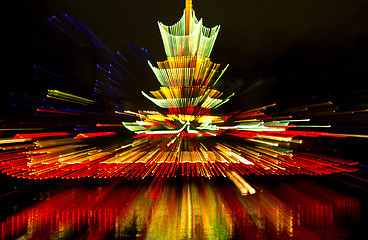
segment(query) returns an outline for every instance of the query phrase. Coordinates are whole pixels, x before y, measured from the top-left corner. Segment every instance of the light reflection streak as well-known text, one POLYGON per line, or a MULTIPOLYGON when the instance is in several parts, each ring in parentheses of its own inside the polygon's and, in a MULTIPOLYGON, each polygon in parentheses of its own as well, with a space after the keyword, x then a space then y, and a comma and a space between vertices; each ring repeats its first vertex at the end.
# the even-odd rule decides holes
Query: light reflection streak
POLYGON ((360 218, 360 205, 359 200, 311 182, 281 183, 271 186, 256 183, 257 193, 247 196, 243 196, 226 182, 220 183, 206 181, 192 182, 166 182, 161 178, 151 184, 141 183, 110 183, 99 187, 85 186, 71 187, 56 193, 45 193, 39 194, 47 198, 8 217, 1 222, 1 238, 20 238, 29 239, 33 237, 56 238, 68 237, 73 238, 104 239, 109 236, 113 238, 170 239, 298 239, 345 239, 350 237, 349 225, 356 223, 360 218))

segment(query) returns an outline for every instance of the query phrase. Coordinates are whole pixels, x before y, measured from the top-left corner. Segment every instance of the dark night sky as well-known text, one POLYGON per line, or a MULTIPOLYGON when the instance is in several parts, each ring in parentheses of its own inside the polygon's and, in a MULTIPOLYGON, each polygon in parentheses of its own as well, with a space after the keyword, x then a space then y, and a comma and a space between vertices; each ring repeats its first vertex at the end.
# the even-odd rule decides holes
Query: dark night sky
MULTIPOLYGON (((237 94, 234 98, 235 105, 246 108, 281 101, 329 93, 338 96, 368 89, 367 85, 368 47, 368 1, 358 0, 297 0, 283 0, 279 1, 269 0, 255 1, 233 0, 229 1, 209 0, 193 0, 197 18, 204 18, 204 24, 209 27, 220 24, 221 29, 212 54, 212 61, 230 65, 223 79, 231 84, 227 86, 228 91, 236 90, 237 94)), ((160 21, 168 25, 174 23, 181 17, 185 0, 132 1, 112 0, 97 1, 91 0, 18 0, 6 2, 1 19, 2 38, 1 63, 2 72, 6 74, 2 82, 11 80, 10 88, 19 86, 15 84, 32 81, 32 67, 38 54, 32 48, 33 38, 39 34, 45 21, 51 16, 66 13, 80 20, 113 52, 123 49, 130 45, 138 45, 147 49, 149 53, 159 60, 165 60, 164 51, 156 21, 160 21)))

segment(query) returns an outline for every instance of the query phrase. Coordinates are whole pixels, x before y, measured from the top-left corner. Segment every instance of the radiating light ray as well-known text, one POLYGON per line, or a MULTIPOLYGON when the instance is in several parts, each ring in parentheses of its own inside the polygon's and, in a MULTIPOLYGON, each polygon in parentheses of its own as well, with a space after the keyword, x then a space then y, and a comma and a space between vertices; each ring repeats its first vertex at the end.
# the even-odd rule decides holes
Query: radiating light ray
POLYGON ((39 138, 52 137, 63 136, 72 135, 72 133, 66 132, 54 132, 52 133, 33 133, 21 134, 17 134, 12 138, 15 139, 20 139, 39 138))
POLYGON ((16 139, 10 138, 12 139, 0 139, 0 144, 16 143, 23 142, 32 141, 32 138, 24 138, 16 139))
MULTIPOLYGON (((309 174, 316 175, 340 172, 352 172, 357 169, 353 167, 356 163, 339 159, 316 154, 296 152, 283 148, 266 145, 262 142, 257 142, 254 146, 231 145, 224 143, 211 144, 199 139, 195 139, 189 134, 178 132, 171 135, 157 134, 136 139, 133 143, 120 146, 90 147, 88 142, 84 142, 86 138, 66 137, 57 141, 53 139, 38 141, 1 154, 2 161, 1 168, 5 174, 23 178, 39 179, 60 177, 65 178, 94 177, 100 178, 113 177, 132 177, 143 178, 147 176, 162 176, 171 177, 180 175, 184 176, 203 177, 226 176, 233 172, 243 175, 286 174, 309 174)), ((188 126, 188 122, 181 129, 182 131, 188 126)))
POLYGON ((110 135, 113 135, 117 133, 114 132, 100 132, 96 133, 83 133, 79 134, 75 137, 73 138, 78 139, 85 138, 98 137, 110 135))
POLYGON ((48 90, 48 93, 47 97, 53 98, 65 101, 69 101, 86 105, 93 104, 94 102, 95 101, 85 98, 81 97, 71 94, 67 93, 57 90, 48 90))

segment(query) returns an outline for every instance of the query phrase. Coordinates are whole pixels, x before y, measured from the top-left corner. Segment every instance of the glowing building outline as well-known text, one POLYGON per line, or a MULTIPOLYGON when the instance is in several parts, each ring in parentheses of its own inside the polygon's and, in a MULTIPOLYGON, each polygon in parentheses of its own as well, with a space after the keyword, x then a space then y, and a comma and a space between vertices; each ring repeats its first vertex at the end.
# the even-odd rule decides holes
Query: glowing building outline
POLYGON ((217 107, 228 101, 229 97, 225 99, 220 99, 222 92, 213 89, 229 65, 220 71, 220 64, 210 62, 210 55, 219 31, 220 25, 210 28, 203 26, 203 19, 198 20, 192 7, 192 0, 187 0, 183 15, 179 21, 171 26, 167 26, 160 22, 158 24, 163 42, 167 60, 162 62, 158 62, 156 67, 148 61, 149 65, 162 86, 158 91, 151 91, 152 97, 142 91, 143 95, 159 107, 168 109, 169 111, 178 114, 188 114, 190 108, 197 107, 197 111, 191 112, 190 116, 197 113, 202 109, 206 109, 209 114, 209 109, 217 107))

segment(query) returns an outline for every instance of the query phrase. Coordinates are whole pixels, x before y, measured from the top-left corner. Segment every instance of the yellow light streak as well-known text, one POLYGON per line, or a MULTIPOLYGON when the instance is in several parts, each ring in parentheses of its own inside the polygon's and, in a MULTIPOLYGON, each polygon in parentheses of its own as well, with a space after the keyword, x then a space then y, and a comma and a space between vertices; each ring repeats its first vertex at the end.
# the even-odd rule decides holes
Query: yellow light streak
POLYGON ((48 97, 60 100, 73 102, 85 105, 89 105, 94 103, 95 101, 82 97, 67 93, 57 90, 48 90, 48 94, 47 97, 48 97))
POLYGON ((227 177, 232 181, 237 188, 238 188, 242 195, 254 194, 256 192, 254 188, 250 186, 250 184, 245 181, 241 176, 234 171, 231 171, 227 173, 227 177))

